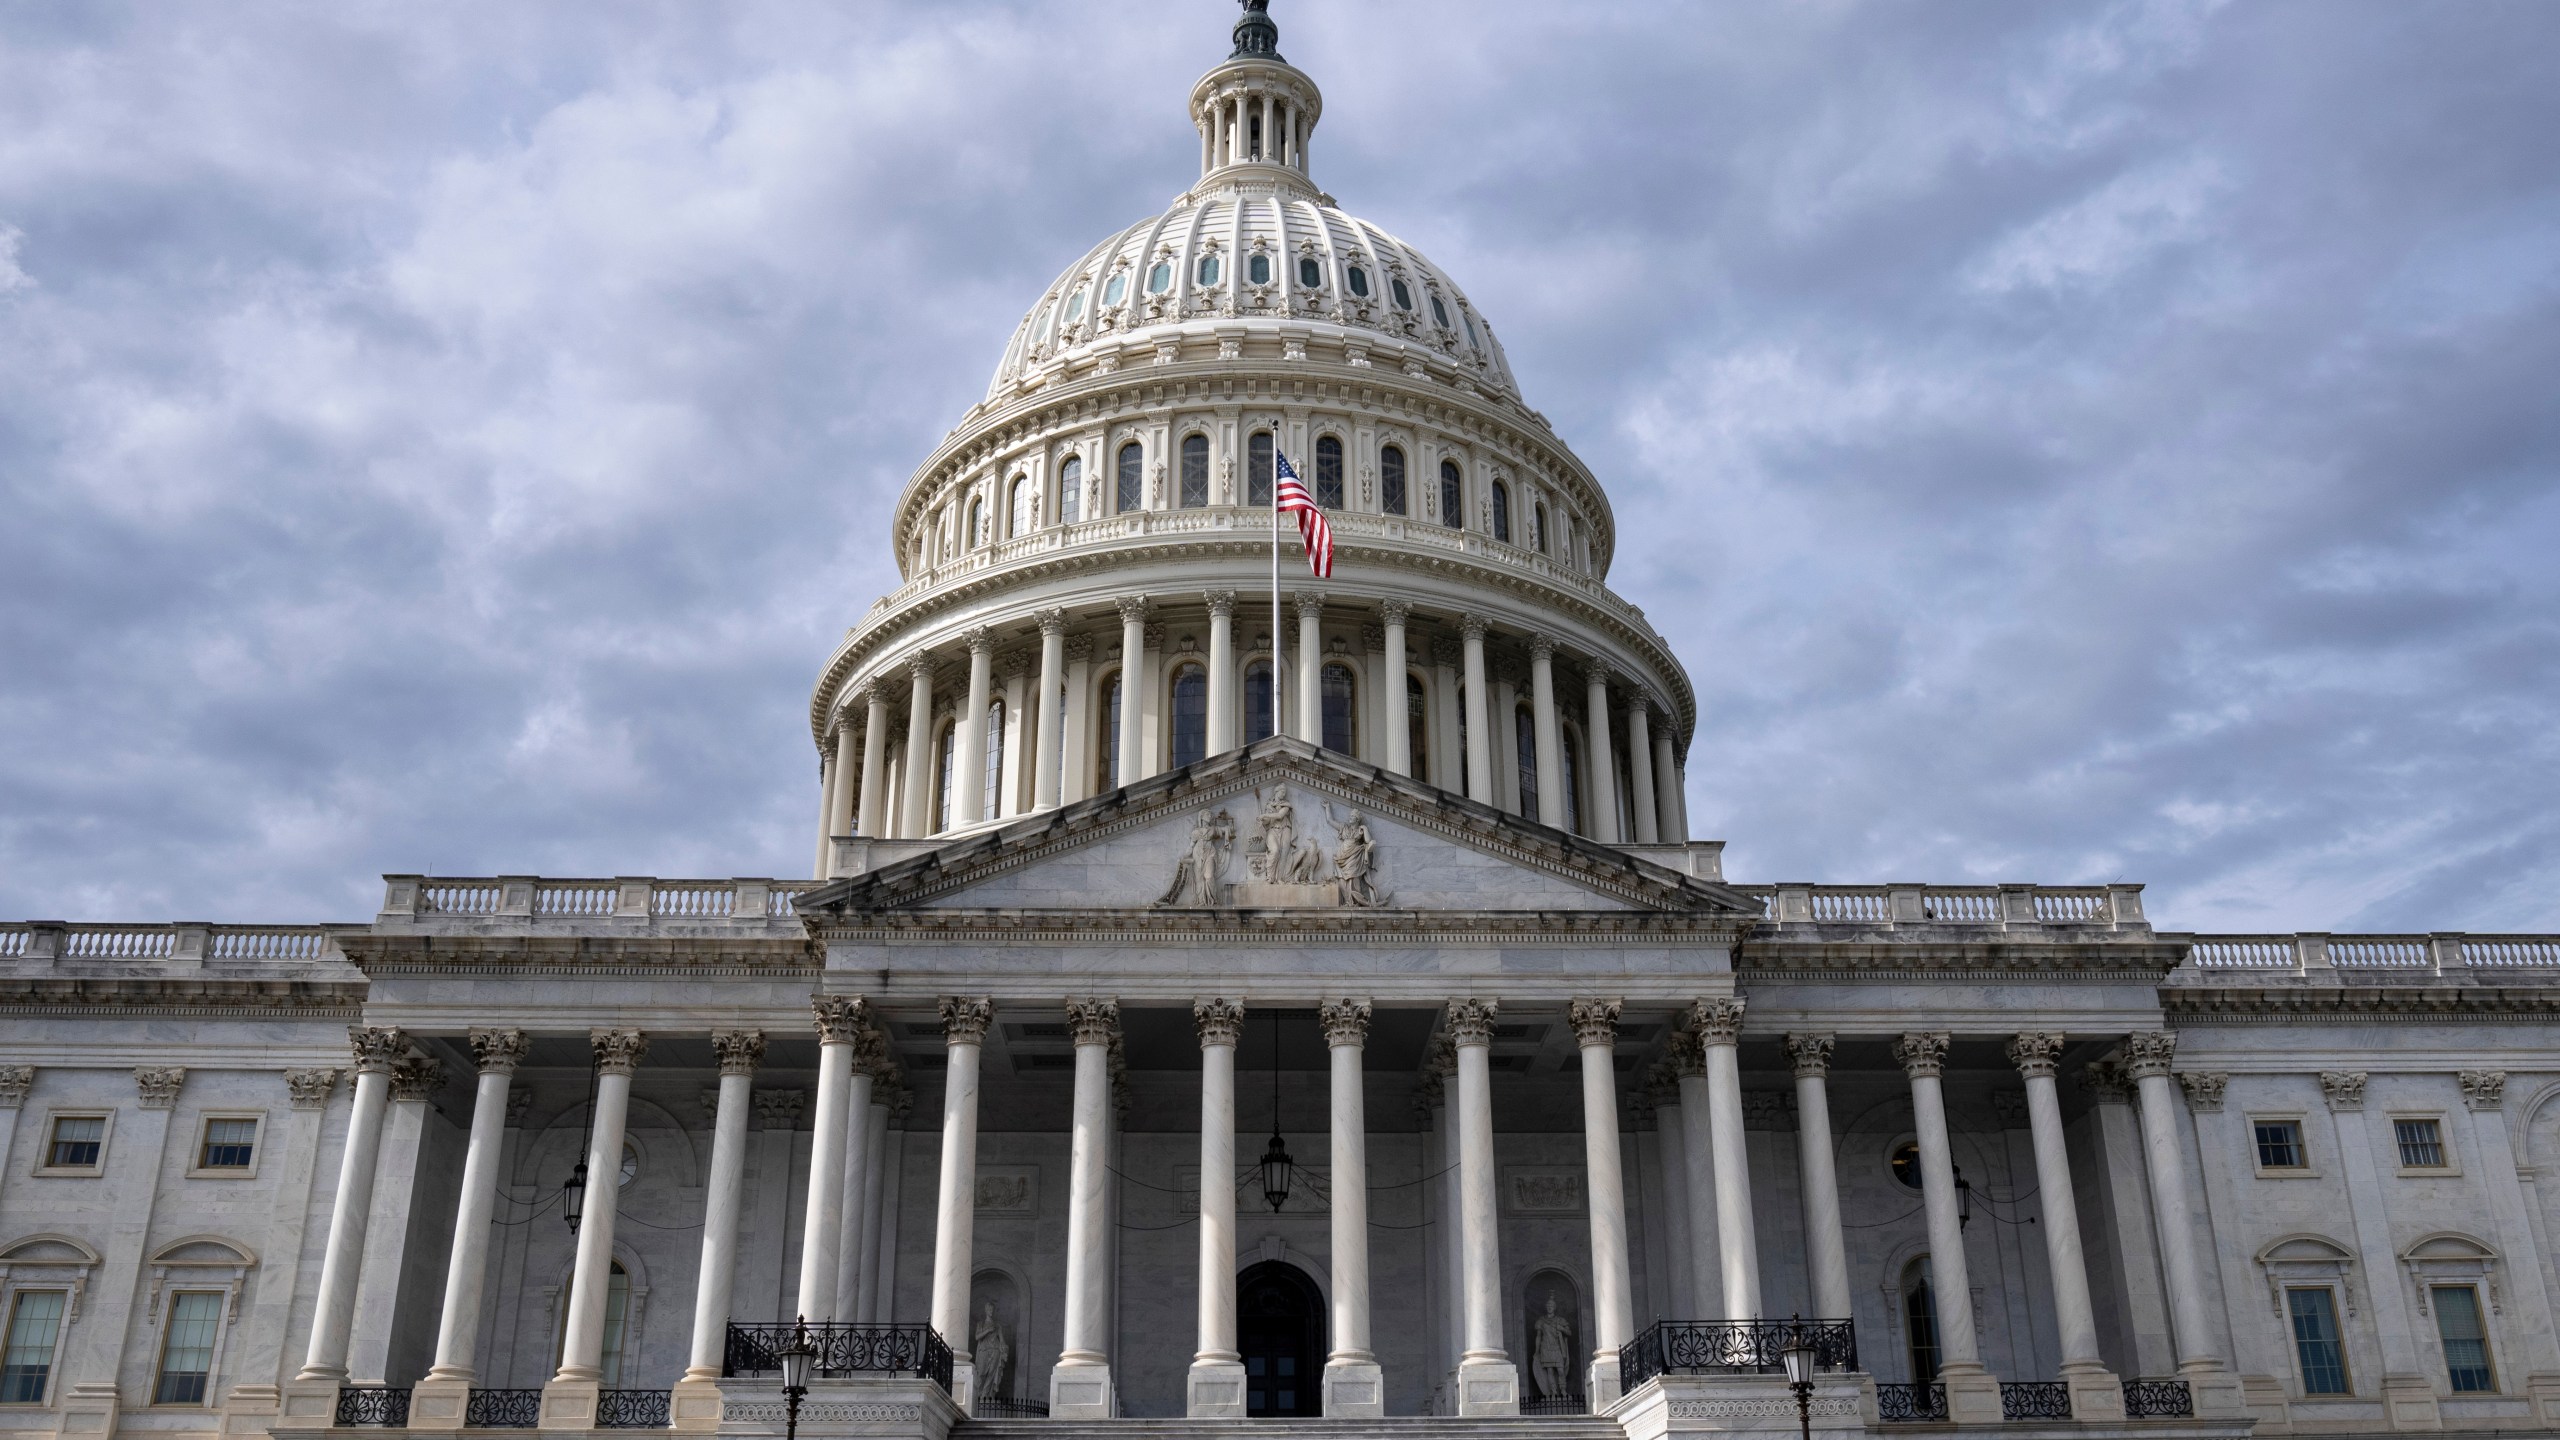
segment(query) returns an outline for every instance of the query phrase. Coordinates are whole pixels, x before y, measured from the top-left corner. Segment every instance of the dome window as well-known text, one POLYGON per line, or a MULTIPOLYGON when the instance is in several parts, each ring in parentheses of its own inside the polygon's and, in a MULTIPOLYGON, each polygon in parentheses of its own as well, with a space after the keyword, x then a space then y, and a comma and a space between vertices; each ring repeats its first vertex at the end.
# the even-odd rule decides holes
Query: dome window
POLYGON ((1430 309, 1438 326, 1444 330, 1452 327, 1448 313, 1440 297, 1433 293, 1429 298, 1430 309))
POLYGON ((1272 503, 1274 479, 1274 440, 1270 431, 1254 431, 1248 439, 1248 483, 1247 503, 1266 507, 1272 503))
POLYGON ((1081 519, 1082 469, 1080 456, 1069 455, 1063 460, 1059 473, 1059 517, 1061 523, 1074 524, 1081 519))
POLYGON ((1414 307, 1410 291, 1405 281, 1400 277, 1392 277, 1390 289, 1395 306, 1402 310, 1411 311, 1414 307))
POLYGON ((1148 276, 1147 289, 1149 294, 1162 294, 1171 288, 1173 269, 1169 262, 1161 261, 1151 268, 1148 276))
POLYGON ((1220 258, 1213 253, 1202 257, 1198 263, 1196 274, 1198 284, 1202 286, 1213 286, 1219 283, 1221 272, 1220 258))
POLYGON ((1121 303, 1126 294, 1127 276, 1125 272, 1113 274, 1106 284, 1102 298, 1102 304, 1106 307, 1115 306, 1121 303))
POLYGON ((1066 323, 1071 324, 1079 320, 1083 314, 1087 293, 1083 287, 1079 287, 1070 295, 1064 317, 1066 323))
POLYGON ((1320 262, 1313 257, 1302 257, 1299 262, 1298 271, 1298 283, 1302 289, 1317 289, 1322 287, 1322 268, 1320 262))
POLYGON ((1356 297, 1367 298, 1371 293, 1369 277, 1367 272, 1362 266, 1352 265, 1346 269, 1346 283, 1351 293, 1356 297))
POLYGON ((1316 441, 1314 498, 1319 507, 1330 510, 1340 510, 1344 505, 1343 449, 1340 439, 1327 435, 1316 441))
POLYGON ((1139 511, 1143 502, 1143 450, 1137 442, 1131 442, 1121 447, 1117 459, 1116 492, 1116 511, 1120 513, 1139 511))
POLYGON ((1398 446, 1388 445, 1380 453, 1380 500, 1382 513, 1402 516, 1407 514, 1406 462, 1404 453, 1398 446))
POLYGON ((1263 285, 1271 283, 1272 271, 1270 256, 1263 253, 1256 253, 1249 257, 1247 277, 1250 284, 1263 285))
POLYGON ((1440 467, 1440 521, 1449 528, 1460 528, 1463 524, 1463 486, 1461 468, 1453 461, 1443 461, 1440 467))
POLYGON ((1469 345, 1473 348, 1481 350, 1482 344, 1471 314, 1462 310, 1461 315, 1469 345))
POLYGON ((1180 504, 1182 508, 1201 508, 1209 504, 1209 443, 1205 436, 1194 433, 1183 438, 1180 451, 1180 504))
POLYGON ((1031 339, 1034 346, 1045 344, 1050 333, 1050 315, 1045 309, 1035 323, 1031 339))
POLYGON ((1500 481, 1495 481, 1490 490, 1490 503, 1493 539, 1506 544, 1511 542, 1510 499, 1507 485, 1500 481))

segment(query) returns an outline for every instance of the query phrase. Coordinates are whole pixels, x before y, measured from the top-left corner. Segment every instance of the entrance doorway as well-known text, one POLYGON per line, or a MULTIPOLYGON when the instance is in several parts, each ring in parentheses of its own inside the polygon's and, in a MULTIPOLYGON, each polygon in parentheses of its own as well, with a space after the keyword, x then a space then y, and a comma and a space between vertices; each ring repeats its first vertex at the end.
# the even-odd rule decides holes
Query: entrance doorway
POLYGON ((1315 1417, 1321 1415, 1321 1383, 1324 1355, 1322 1298, 1309 1277, 1286 1261, 1266 1260, 1244 1270, 1238 1284, 1238 1343, 1245 1367, 1248 1417, 1315 1417))

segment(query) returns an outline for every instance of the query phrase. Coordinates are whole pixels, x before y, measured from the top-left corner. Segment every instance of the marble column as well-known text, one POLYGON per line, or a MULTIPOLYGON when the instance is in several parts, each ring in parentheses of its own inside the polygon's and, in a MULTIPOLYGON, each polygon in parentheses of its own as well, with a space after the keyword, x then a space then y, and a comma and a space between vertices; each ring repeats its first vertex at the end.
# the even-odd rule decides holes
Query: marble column
POLYGON ((1835 1041, 1829 1033, 1795 1033, 1785 1039, 1796 1077, 1799 1176, 1806 1239, 1809 1286, 1813 1315, 1824 1320, 1852 1318, 1853 1311, 1836 1169, 1835 1150, 1827 1099, 1827 1073, 1835 1041))
MULTIPOLYGON (((2468 1111, 2467 1126, 2512 1274, 2543 1275, 2543 1246, 2532 1222, 2532 1198, 2517 1170, 2513 1139, 2502 1113, 2505 1072, 2475 1068, 2458 1072, 2455 1078, 2468 1111)), ((2521 1355, 2510 1361, 2510 1373, 2523 1372, 2521 1390, 2532 1405, 2534 1422, 2548 1429, 2560 1415, 2560 1332, 2555 1331, 2549 1292, 2541 1285, 2513 1286, 2508 1303, 2517 1306, 2525 1343, 2521 1355)))
POLYGON ((2189 1202, 2184 1139, 2178 1125, 2184 1102, 2171 1070, 2177 1038, 2172 1032, 2136 1032, 2127 1038, 2125 1070, 2136 1083, 2155 1221, 2161 1245, 2164 1277, 2170 1292, 2174 1351, 2181 1377, 2188 1381, 2198 1418, 2235 1418, 2248 1414, 2237 1377, 2223 1362, 2216 1350, 2196 1246, 2197 1225, 2189 1202))
POLYGON ((1121 697, 1118 734, 1110 742, 1116 744, 1118 780, 1124 786, 1143 776, 1143 721, 1145 686, 1145 635, 1149 601, 1131 595, 1115 602, 1122 621, 1122 647, 1120 673, 1121 697))
POLYGON ((813 998, 814 1026, 821 1040, 815 1113, 803 1221, 802 1250, 794 1317, 814 1323, 836 1319, 837 1250, 841 1242, 844 1169, 855 1043, 869 1024, 868 1002, 860 996, 827 995, 813 998))
POLYGON ((1369 1251, 1363 1059, 1372 1006, 1367 1001, 1348 999, 1322 1003, 1319 1013, 1328 1047, 1330 1074, 1330 1227, 1332 1282, 1332 1347, 1324 1368, 1322 1414, 1338 1418, 1378 1418, 1384 1415, 1382 1370, 1371 1347, 1369 1251))
POLYGON ((589 1430, 596 1427, 600 1408, 604 1327, 616 1229, 620 1172, 632 1078, 646 1050, 646 1037, 637 1030, 595 1029, 590 1036, 596 1074, 589 1143, 584 1160, 587 1183, 577 1232, 574 1263, 559 1369, 542 1393, 539 1428, 589 1430))
POLYGON ((1661 842, 1685 845, 1689 837, 1686 830, 1684 801, 1680 791, 1681 777, 1675 754, 1671 717, 1667 713, 1658 717, 1661 723, 1652 728, 1653 768, 1661 842))
POLYGON ((885 769, 888 739, 890 699, 886 682, 874 680, 865 691, 866 717, 855 833, 876 838, 886 834, 893 811, 892 799, 886 792, 885 769))
POLYGON ((889 1323, 889 1317, 883 1313, 888 1289, 884 1282, 885 1263, 882 1252, 883 1202, 890 1130, 897 1099, 904 1093, 892 1067, 886 1064, 874 1084, 860 1204, 863 1217, 860 1230, 861 1265, 857 1278, 856 1307, 851 1318, 861 1324, 889 1323))
POLYGON ((831 858, 830 818, 833 814, 841 769, 828 754, 822 753, 820 760, 821 774, 821 818, 815 845, 812 879, 826 880, 831 858))
POLYGON ((850 715, 840 715, 836 732, 833 764, 830 773, 834 783, 829 799, 827 839, 853 833, 858 796, 856 778, 860 761, 850 715))
POLYGON ((1244 1012, 1241 1004, 1223 998, 1196 1001, 1193 1010, 1202 1056, 1200 1162, 1200 1222, 1197 1288, 1197 1349, 1188 1375, 1186 1416, 1196 1419, 1243 1419, 1246 1413, 1245 1374, 1237 1344, 1236 1316, 1235 1163, 1235 1053, 1244 1012))
POLYGON ((1691 1233, 1685 1125, 1676 1058, 1684 1037, 1673 1036, 1670 1043, 1671 1058, 1657 1063, 1648 1075, 1648 1097, 1652 1105, 1664 1213, 1664 1277, 1666 1293, 1657 1308, 1657 1319, 1702 1320, 1711 1309, 1698 1287, 1695 1242, 1691 1233))
POLYGON ((1075 1061, 1070 1160, 1063 1346, 1051 1378, 1049 1414, 1055 1420, 1104 1420, 1114 1415, 1112 1373, 1107 1348, 1109 1341, 1109 1254, 1108 1133, 1111 1117, 1110 1049, 1119 1024, 1116 1001, 1094 999, 1069 1002, 1066 1008, 1075 1061))
MULTIPOLYGON (((1434 1169, 1440 1180, 1435 1187, 1434 1236, 1440 1247, 1442 1286, 1438 1299, 1442 1322, 1442 1352, 1434 1358, 1439 1375, 1453 1378, 1465 1351, 1465 1247, 1456 1096, 1456 1049, 1445 1030, 1432 1044, 1425 1063, 1429 1090, 1437 1098, 1439 1152, 1434 1169)), ((1455 1393, 1444 1388, 1447 1404, 1434 1412, 1455 1414, 1455 1393)))
POLYGON ((1481 804, 1496 805, 1494 786, 1494 757, 1501 748, 1492 727, 1484 642, 1489 623, 1481 616, 1462 615, 1466 782, 1466 798, 1481 804))
POLYGON ((910 690, 907 732, 903 766, 904 791, 903 814, 896 834, 901 838, 917 838, 930 834, 934 822, 932 743, 933 664, 930 654, 918 654, 909 662, 910 690))
POLYGON ((953 828, 974 824, 984 818, 986 721, 991 701, 993 634, 989 628, 978 627, 964 635, 969 657, 966 698, 953 730, 953 753, 951 792, 951 813, 953 828))
POLYGON ((1654 749, 1650 736, 1650 702, 1640 694, 1631 698, 1626 710, 1627 739, 1630 764, 1630 804, 1633 839, 1638 845, 1659 843, 1658 799, 1653 770, 1654 749))
POLYGON ((417 1429, 460 1429, 476 1372, 474 1362, 500 1162, 512 1076, 528 1050, 528 1038, 521 1029, 474 1029, 467 1034, 478 1072, 434 1360, 430 1371, 413 1390, 411 1426, 417 1429))
POLYGON ((687 1369, 672 1390, 670 1428, 683 1431, 717 1431, 722 1415, 722 1394, 717 1383, 723 1370, 727 1326, 730 1320, 744 1191, 744 1177, 753 1076, 765 1048, 765 1037, 759 1031, 721 1031, 711 1035, 720 1075, 714 1118, 714 1130, 687 1369))
POLYGON ((931 1323, 954 1351, 955 1365, 952 1394, 965 1414, 974 1403, 974 1366, 967 1348, 971 1332, 968 1311, 974 1254, 975 1177, 978 1121, 979 1069, 984 1035, 993 1017, 993 1001, 983 997, 946 997, 939 1004, 947 1055, 944 1088, 944 1114, 931 1297, 931 1323))
POLYGON ((1752 1208, 1738 1069, 1738 1034, 1745 1002, 1739 997, 1719 997, 1694 1001, 1690 1011, 1692 1031, 1700 1040, 1707 1073, 1716 1194, 1718 1246, 1725 1318, 1739 1320, 1762 1319, 1755 1219, 1752 1208))
POLYGON ((1061 689, 1064 683, 1064 609, 1054 608, 1038 612, 1041 647, 1031 733, 1035 736, 1032 807, 1035 812, 1057 807, 1061 803, 1062 729, 1061 689))
POLYGON ((1410 612, 1410 603, 1400 599, 1389 599, 1379 603, 1382 619, 1383 685, 1379 710, 1383 720, 1385 768, 1398 775, 1412 775, 1414 770, 1411 748, 1406 627, 1410 612))
POLYGON ((2055 1077, 2066 1037, 2060 1032, 2022 1032, 2011 1039, 2006 1053, 2024 1077, 2029 1122, 2034 1150, 2043 1235, 2053 1290, 2061 1356, 2058 1369, 2070 1391, 2072 1417, 2082 1422, 2122 1419, 2123 1397, 2120 1379, 2104 1365, 2100 1353, 2055 1077))
POLYGON ((1617 789, 1609 711, 1609 683, 1612 672, 1606 662, 1595 658, 1585 664, 1586 705, 1585 733, 1589 740, 1589 774, 1584 777, 1583 787, 1591 813, 1592 838, 1604 844, 1620 844, 1623 833, 1617 807, 1617 789))
POLYGON ((1323 744, 1322 711, 1320 686, 1322 662, 1321 620, 1326 597, 1322 592, 1300 590, 1293 595, 1297 620, 1296 685, 1297 735, 1312 745, 1323 744))
POLYGON ((1634 1333, 1624 1179, 1617 1108, 1614 1045, 1622 1005, 1617 1000, 1571 1001, 1568 1012, 1579 1049, 1591 1237, 1595 1348, 1590 1360, 1586 1393, 1591 1411, 1598 1414, 1622 1393, 1618 1354, 1634 1333))
POLYGON ((1533 743, 1538 766, 1537 792, 1535 797, 1523 797, 1523 811, 1533 808, 1539 823, 1568 830, 1574 826, 1565 809, 1560 727, 1556 710, 1553 671, 1554 640, 1545 634, 1535 634, 1530 639, 1531 661, 1533 743))
POLYGON ((1998 1383, 1980 1360, 1940 1077, 1950 1037, 1946 1032, 1906 1032, 1892 1048, 1909 1079, 1922 1174, 1930 1269, 1940 1341, 1940 1379, 1945 1388, 1950 1422, 1964 1426, 2000 1424, 2003 1414, 1998 1383))
POLYGON ((1233 590, 1207 592, 1205 597, 1210 615, 1210 633, 1206 706, 1204 755, 1219 755, 1240 745, 1236 703, 1238 676, 1233 637, 1233 620, 1238 597, 1233 590))
POLYGON ((867 1024, 856 1032, 845 1107, 845 1133, 838 1207, 838 1239, 835 1247, 833 1297, 829 1318, 842 1323, 859 1323, 862 1313, 857 1309, 860 1281, 866 1261, 861 1241, 864 1219, 862 1201, 867 1185, 866 1166, 874 1149, 871 1134, 876 1083, 886 1061, 886 1045, 879 1030, 867 1024))
POLYGON ((1714 1105, 1707 1076, 1705 1048, 1693 1032, 1675 1034, 1666 1048, 1679 1082, 1683 1179, 1690 1246, 1690 1290, 1700 1306, 1698 1320, 1730 1318, 1731 1305, 1723 1284, 1714 1135, 1714 1105))
POLYGON ((1497 1011, 1497 1001, 1470 999, 1450 1002, 1447 1025, 1456 1048, 1464 1298, 1463 1353, 1455 1379, 1456 1411, 1462 1417, 1511 1417, 1519 1413, 1518 1373, 1504 1346, 1498 1231, 1498 1200, 1490 1096, 1489 1046, 1497 1011))
POLYGON ((296 1381, 334 1387, 347 1379, 347 1359, 358 1280, 365 1244, 392 1075, 410 1048, 409 1036, 396 1028, 350 1027, 356 1074, 351 1115, 343 1151, 306 1358, 296 1381))

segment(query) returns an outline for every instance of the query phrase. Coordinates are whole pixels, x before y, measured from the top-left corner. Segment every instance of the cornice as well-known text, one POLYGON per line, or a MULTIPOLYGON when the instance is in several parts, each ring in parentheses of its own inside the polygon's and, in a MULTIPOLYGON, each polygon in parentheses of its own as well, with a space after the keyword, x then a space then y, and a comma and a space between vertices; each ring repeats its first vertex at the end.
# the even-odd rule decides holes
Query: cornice
POLYGON ((360 981, 273 980, 231 980, 202 978, 25 976, 0 978, 0 1015, 95 1016, 139 1015, 233 1018, 351 1019, 359 1016, 368 987, 360 981))
POLYGON ((1636 940, 1723 950, 1734 942, 1736 927, 1730 919, 1649 912, 1521 911, 1253 911, 1154 913, 1136 910, 951 910, 867 913, 861 921, 811 923, 812 933, 827 942, 896 943, 922 935, 953 942, 1104 942, 1133 945, 1266 945, 1272 943, 1393 945, 1495 943, 1507 946, 1607 944, 1621 946, 1636 940))
POLYGON ((1794 942, 1769 938, 1773 928, 1763 921, 1756 938, 1746 939, 1735 955, 1736 972, 1774 979, 1886 983, 1915 978, 1938 980, 1969 977, 2002 981, 2111 981, 2156 986, 2175 968, 2181 947, 2152 940, 2037 939, 2032 937, 1930 938, 1910 940, 1839 940, 1794 942))
POLYGON ((803 931, 779 935, 730 937, 709 935, 654 936, 485 934, 465 935, 397 933, 351 937, 346 944, 348 959, 371 976, 479 975, 485 973, 573 975, 664 974, 672 970, 703 978, 782 977, 819 974, 823 956, 803 931))
POLYGON ((2280 1022, 2297 1018, 2356 1023, 2404 1022, 2417 1023, 2487 1022, 2506 1023, 2560 1017, 2560 987, 2437 984, 2415 985, 2340 985, 2256 987, 2232 985, 2164 986, 2159 994, 2165 1015, 2181 1024, 2280 1022))

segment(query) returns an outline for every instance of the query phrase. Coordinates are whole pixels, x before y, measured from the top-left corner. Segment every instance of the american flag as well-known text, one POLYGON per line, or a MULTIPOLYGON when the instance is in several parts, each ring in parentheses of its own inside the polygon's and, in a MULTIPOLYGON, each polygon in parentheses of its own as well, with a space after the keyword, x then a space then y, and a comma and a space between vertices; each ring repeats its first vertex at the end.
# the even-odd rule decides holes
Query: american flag
POLYGON ((1275 514, 1296 513, 1304 547, 1313 576, 1329 579, 1332 563, 1332 543, 1329 525, 1316 503, 1284 456, 1276 454, 1275 514))

